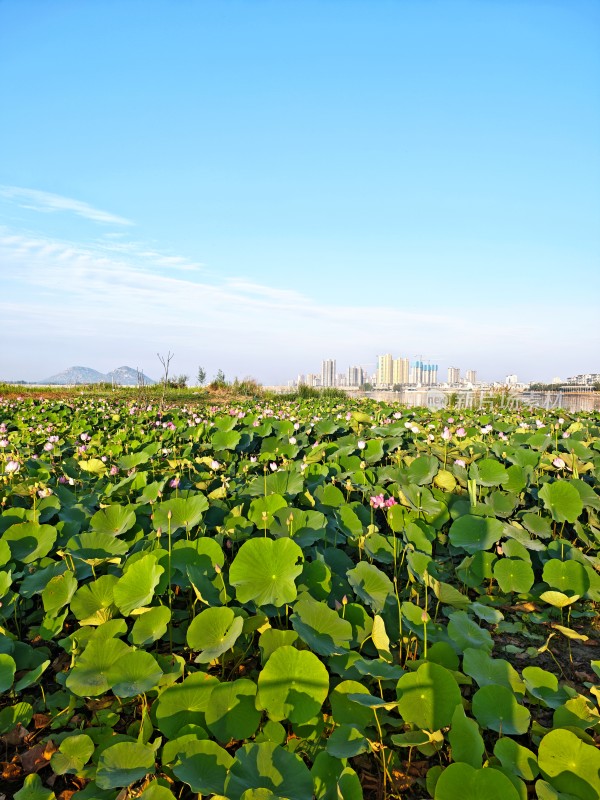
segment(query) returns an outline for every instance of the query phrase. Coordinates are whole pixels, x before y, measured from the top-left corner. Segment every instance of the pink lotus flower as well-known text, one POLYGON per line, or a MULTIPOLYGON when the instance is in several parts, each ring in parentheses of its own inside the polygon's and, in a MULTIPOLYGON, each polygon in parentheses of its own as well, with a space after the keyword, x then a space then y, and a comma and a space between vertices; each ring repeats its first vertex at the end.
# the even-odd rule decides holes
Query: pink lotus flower
POLYGON ((554 466, 558 469, 561 469, 565 467, 565 462, 562 458, 558 457, 556 457, 552 462, 554 466))
POLYGON ((446 441, 448 441, 451 439, 452 435, 448 427, 444 427, 444 429, 441 435, 442 439, 446 441))
POLYGON ((456 459, 453 463, 457 466, 463 467, 463 469, 466 465, 466 462, 462 459, 456 459))
POLYGON ((215 460, 212 460, 210 466, 211 469, 214 470, 218 470, 220 467, 221 466, 219 462, 215 460))
POLYGON ((363 440, 359 440, 357 445, 360 450, 361 450, 365 449, 366 445, 366 442, 363 440))
POLYGON ((385 506, 389 508, 398 504, 395 498, 393 497, 389 497, 385 502, 385 506))
POLYGON ((9 460, 6 464, 5 469, 5 473, 12 474, 18 472, 20 469, 20 463, 14 460, 9 460))
POLYGON ((458 437, 462 437, 466 436, 466 432, 464 428, 465 427, 459 427, 456 431, 456 436, 458 437))
POLYGON ((385 501, 382 493, 378 495, 372 496, 370 498, 370 503, 373 508, 381 508, 385 507, 385 501))

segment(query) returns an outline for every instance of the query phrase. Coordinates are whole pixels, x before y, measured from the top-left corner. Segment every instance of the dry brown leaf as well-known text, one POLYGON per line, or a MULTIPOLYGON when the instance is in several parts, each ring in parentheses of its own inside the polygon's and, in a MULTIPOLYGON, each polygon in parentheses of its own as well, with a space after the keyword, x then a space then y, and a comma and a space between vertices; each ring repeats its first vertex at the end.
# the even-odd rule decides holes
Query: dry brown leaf
POLYGON ((0 741, 7 745, 14 746, 19 746, 29 734, 29 731, 23 727, 21 723, 17 723, 17 725, 8 733, 0 737, 0 741))
POLYGON ((39 743, 21 754, 20 758, 24 773, 29 774, 39 771, 49 764, 50 755, 46 756, 46 749, 47 745, 43 743, 39 743))

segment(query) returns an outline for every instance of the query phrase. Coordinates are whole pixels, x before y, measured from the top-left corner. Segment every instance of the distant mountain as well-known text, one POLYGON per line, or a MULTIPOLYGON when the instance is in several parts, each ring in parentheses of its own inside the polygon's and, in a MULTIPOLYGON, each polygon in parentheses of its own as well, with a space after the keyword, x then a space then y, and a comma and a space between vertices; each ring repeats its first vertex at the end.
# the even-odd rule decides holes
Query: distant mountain
MULTIPOLYGON (((42 381, 41 383, 51 385, 66 385, 95 384, 105 382, 117 385, 122 385, 126 386, 137 385, 138 381, 138 374, 137 370, 127 366, 122 366, 106 374, 100 372, 89 367, 73 366, 42 381)), ((143 375, 145 385, 152 385, 157 382, 145 375, 143 375)))
MULTIPOLYGON (((106 374, 106 380, 113 382, 118 385, 130 386, 138 384, 138 372, 137 370, 127 366, 122 366, 106 374)), ((142 373, 141 373, 145 385, 153 385, 157 382, 142 373)))
POLYGON ((73 366, 42 381, 45 384, 71 385, 78 384, 91 384, 100 383, 108 380, 106 375, 88 367, 77 366, 73 366))

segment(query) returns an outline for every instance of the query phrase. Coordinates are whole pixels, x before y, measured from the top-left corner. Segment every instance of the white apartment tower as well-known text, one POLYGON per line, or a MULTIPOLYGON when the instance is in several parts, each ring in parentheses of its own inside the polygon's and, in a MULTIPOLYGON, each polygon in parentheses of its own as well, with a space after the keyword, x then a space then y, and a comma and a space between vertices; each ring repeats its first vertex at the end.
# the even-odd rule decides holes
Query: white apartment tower
POLYGON ((323 361, 322 360, 321 381, 321 385, 324 387, 334 387, 336 384, 336 359, 328 359, 323 361))

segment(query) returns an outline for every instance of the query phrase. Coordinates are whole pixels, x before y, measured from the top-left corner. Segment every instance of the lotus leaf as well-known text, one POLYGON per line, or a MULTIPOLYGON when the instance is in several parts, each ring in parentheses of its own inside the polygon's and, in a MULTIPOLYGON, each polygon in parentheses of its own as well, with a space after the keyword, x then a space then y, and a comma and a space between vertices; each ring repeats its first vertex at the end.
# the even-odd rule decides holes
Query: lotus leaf
POLYGON ((530 713, 526 708, 518 703, 513 692, 504 686, 491 684, 483 686, 474 694, 472 702, 473 713, 479 723, 482 727, 490 729, 505 735, 521 735, 526 733, 529 727, 530 719, 530 713))
POLYGON ((75 734, 64 739, 61 743, 58 750, 52 754, 51 761, 51 765, 54 772, 59 775, 66 774, 78 774, 91 757, 94 751, 94 743, 88 735, 84 734, 75 734))
POLYGON ((127 616, 133 611, 146 605, 151 601, 154 595, 154 591, 164 570, 156 561, 154 555, 146 555, 131 564, 127 570, 114 586, 114 602, 123 615, 127 616))
POLYGON ((517 742, 508 736, 504 736, 497 741, 494 747, 494 754, 499 760, 504 768, 512 773, 525 780, 530 781, 535 779, 539 773, 538 765, 536 755, 530 750, 517 742))
POLYGON ((133 650, 124 657, 120 658, 109 667, 106 676, 114 694, 120 697, 133 697, 148 692, 157 685, 163 673, 155 659, 150 653, 139 650, 133 650))
POLYGON ((275 650, 260 673, 258 679, 258 692, 257 705, 267 711, 271 719, 278 721, 287 719, 295 723, 305 723, 318 713, 328 693, 329 681, 327 670, 317 656, 308 651, 299 651, 287 644, 275 650))
POLYGON ((105 533, 117 536, 126 532, 132 528, 136 522, 135 510, 129 506, 123 506, 114 504, 100 510, 93 515, 90 521, 90 529, 101 533, 105 533))
POLYGON ((381 613, 388 598, 393 596, 393 585, 387 575, 374 565, 361 561, 357 566, 347 572, 347 579, 357 596, 369 605, 375 613, 381 613))
POLYGON ((171 739, 176 737, 180 734, 183 727, 187 725, 205 726, 205 712, 208 707, 212 690, 219 682, 217 678, 202 672, 191 673, 182 683, 176 683, 166 688, 159 696, 155 704, 155 711, 158 729, 167 737, 171 739))
POLYGON ((261 713, 256 708, 257 685, 252 681, 244 678, 233 681, 219 684, 213 688, 210 699, 210 703, 206 711, 206 723, 211 733, 220 741, 226 744, 232 740, 241 740, 249 738, 256 732, 261 718, 261 713))
POLYGON ((15 793, 14 800, 55 800, 55 795, 53 791, 43 786, 40 776, 35 773, 26 776, 23 787, 15 793))
POLYGON ((133 626, 129 637, 131 642, 138 647, 146 646, 160 639, 167 632, 168 624, 171 618, 171 611, 165 606, 155 606, 138 616, 133 626))
POLYGON ((302 557, 302 551, 296 543, 288 539, 255 538, 244 543, 232 563, 229 572, 230 583, 236 588, 237 599, 242 603, 253 601, 259 606, 267 604, 278 606, 293 602, 297 595, 295 580, 302 570, 302 565, 297 563, 302 557))
POLYGON ((498 770, 486 768, 476 769, 465 763, 450 764, 440 775, 435 786, 435 800, 478 800, 520 800, 519 793, 508 777, 498 770))
POLYGON ((298 756, 285 750, 271 741, 257 744, 246 744, 237 750, 225 784, 225 794, 229 800, 240 800, 246 790, 263 789, 273 792, 276 796, 290 800, 306 800, 311 797, 313 788, 311 775, 304 763, 298 756))
POLYGON ((597 800, 600 784, 600 751, 592 745, 584 742, 571 731, 559 729, 546 734, 541 741, 538 750, 538 764, 542 776, 559 792, 573 793, 582 800, 597 800))
POLYGON ((136 742, 119 742, 103 750, 99 758, 95 781, 100 789, 111 789, 125 787, 149 774, 154 772, 155 760, 155 753, 152 747, 136 742))
POLYGON ((209 740, 197 740, 184 743, 179 753, 178 761, 173 767, 174 774, 181 780, 188 784, 194 793, 222 795, 228 771, 234 760, 230 754, 216 743, 209 740))
POLYGON ((404 720, 428 731, 436 731, 443 727, 450 725, 456 706, 461 703, 461 696, 459 687, 452 673, 440 665, 432 663, 424 663, 413 673, 407 673, 400 678, 397 684, 398 708, 400 713, 404 720))
POLYGON ((504 531, 503 523, 494 518, 476 516, 468 514, 454 521, 449 532, 449 538, 452 545, 461 548, 472 555, 481 550, 487 550, 499 541, 504 531))
POLYGON ((294 612, 290 619, 294 629, 302 639, 315 653, 325 656, 342 653, 349 648, 352 635, 352 625, 346 620, 341 618, 338 614, 323 603, 316 600, 305 592, 299 597, 294 605, 294 612))
POLYGON ((451 729, 448 735, 452 751, 452 761, 457 762, 464 762, 477 769, 481 768, 483 755, 485 751, 485 745, 478 726, 475 721, 467 717, 461 704, 458 704, 453 713, 451 721, 451 729))
POLYGON ((539 492, 539 497, 543 500, 544 504, 556 522, 575 522, 583 511, 583 503, 579 493, 575 487, 568 483, 563 481, 555 481, 550 483, 545 483, 539 492))
POLYGON ((232 648, 241 633, 243 625, 243 620, 241 616, 236 616, 233 610, 227 607, 207 608, 193 619, 186 634, 186 641, 191 649, 201 651, 196 658, 196 662, 210 662, 232 648))

